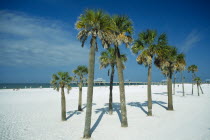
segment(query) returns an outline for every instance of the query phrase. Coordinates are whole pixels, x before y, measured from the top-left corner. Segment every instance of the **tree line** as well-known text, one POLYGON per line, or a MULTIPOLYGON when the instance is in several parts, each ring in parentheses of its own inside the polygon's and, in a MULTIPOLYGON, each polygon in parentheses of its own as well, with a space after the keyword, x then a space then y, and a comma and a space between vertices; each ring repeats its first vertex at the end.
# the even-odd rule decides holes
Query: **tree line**
MULTIPOLYGON (((51 83, 58 92, 61 88, 61 118, 64 122, 66 119, 66 104, 64 90, 65 86, 69 91, 71 88, 69 84, 74 80, 78 82, 79 92, 78 107, 78 111, 82 111, 82 91, 83 81, 87 80, 88 85, 87 90, 86 112, 85 119, 85 125, 83 138, 91 138, 90 126, 91 127, 92 106, 93 94, 94 78, 95 56, 95 52, 98 51, 98 40, 100 40, 102 47, 107 50, 102 52, 99 60, 101 69, 109 66, 111 68, 111 72, 107 72, 110 77, 109 111, 111 115, 113 111, 112 102, 112 94, 114 73, 116 67, 119 81, 120 101, 121 119, 122 117, 121 127, 128 127, 126 104, 124 81, 124 76, 123 71, 125 68, 124 64, 127 60, 126 55, 120 53, 121 46, 125 45, 127 47, 131 46, 131 52, 137 55, 136 60, 138 64, 143 65, 148 68, 147 76, 148 75, 147 93, 148 103, 148 116, 152 116, 152 94, 151 90, 152 72, 152 68, 153 64, 161 70, 162 74, 166 76, 167 78, 168 106, 167 110, 174 110, 173 106, 172 83, 172 76, 178 72, 181 73, 183 96, 185 96, 184 91, 184 81, 183 72, 186 67, 185 55, 178 52, 177 48, 168 44, 167 36, 164 32, 160 34, 155 30, 148 29, 139 33, 137 38, 135 40, 132 36, 134 32, 133 22, 131 20, 128 16, 116 15, 110 15, 101 10, 91 10, 89 9, 84 11, 79 17, 75 25, 79 32, 77 36, 83 48, 89 37, 90 39, 89 62, 88 67, 81 65, 76 68, 73 72, 75 76, 71 77, 68 72, 58 72, 57 74, 53 74, 51 83)), ((199 87, 203 94, 201 86, 201 79, 194 74, 198 69, 196 65, 192 65, 188 67, 188 72, 192 72, 192 80, 197 83, 198 91, 199 96, 199 87)), ((192 95, 193 93, 193 81, 192 83, 192 95)), ((175 84, 175 76, 174 78, 174 86, 175 84)), ((174 88, 174 95, 175 93, 175 86, 174 88)))

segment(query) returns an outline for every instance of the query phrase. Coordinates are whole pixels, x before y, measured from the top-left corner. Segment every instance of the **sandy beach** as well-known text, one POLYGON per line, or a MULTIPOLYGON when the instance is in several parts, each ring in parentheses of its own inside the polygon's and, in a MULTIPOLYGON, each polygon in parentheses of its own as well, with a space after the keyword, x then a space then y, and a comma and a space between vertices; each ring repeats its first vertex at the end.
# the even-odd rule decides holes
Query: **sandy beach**
MULTIPOLYGON (((118 86, 114 86, 113 93, 114 111, 113 115, 109 115, 107 106, 109 94, 109 87, 95 87, 94 90, 93 104, 92 121, 92 134, 91 139, 98 140, 169 140, 210 140, 210 85, 204 84, 202 86, 204 93, 197 97, 197 87, 194 85, 194 95, 191 95, 191 84, 185 84, 186 97, 182 97, 182 89, 181 85, 176 85, 176 93, 173 97, 175 111, 167 111, 167 100, 166 85, 152 85, 153 109, 153 116, 149 117, 146 115, 147 111, 147 89, 145 85, 135 86, 125 86, 126 94, 127 111, 128 121, 128 128, 121 128, 120 124, 119 91, 118 86)), ((60 102, 60 93, 49 88, 37 89, 21 89, 17 91, 13 91, 12 89, 4 89, 0 90, 0 140, 47 140, 45 139, 53 140, 78 140, 82 138, 84 126, 87 88, 83 88, 83 112, 77 112, 78 96, 78 88, 74 87, 70 92, 70 94, 66 94, 67 121, 62 123, 60 113, 61 109, 60 102)))

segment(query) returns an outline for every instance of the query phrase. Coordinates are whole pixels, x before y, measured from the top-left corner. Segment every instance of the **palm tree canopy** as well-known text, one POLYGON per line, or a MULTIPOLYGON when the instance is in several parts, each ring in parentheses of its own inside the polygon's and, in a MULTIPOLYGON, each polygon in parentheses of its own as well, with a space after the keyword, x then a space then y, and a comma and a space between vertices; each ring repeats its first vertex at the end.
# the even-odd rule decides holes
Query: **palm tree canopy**
POLYGON ((195 65, 190 65, 188 68, 188 72, 192 72, 193 73, 198 71, 198 67, 195 65))
POLYGON ((88 74, 88 68, 84 65, 79 65, 74 71, 73 69, 73 73, 79 77, 83 77, 83 76, 88 74))
POLYGON ((58 92, 59 90, 59 88, 64 88, 65 86, 68 90, 68 94, 71 89, 71 86, 69 85, 71 82, 73 78, 69 76, 69 73, 67 72, 58 72, 57 74, 53 74, 52 77, 51 84, 55 90, 56 89, 58 92))
POLYGON ((200 77, 196 77, 192 80, 200 84, 202 81, 200 77))
MULTIPOLYGON (((101 10, 86 10, 84 13, 79 16, 78 20, 75 25, 76 29, 80 30, 77 37, 81 42, 83 47, 85 42, 90 35, 97 37, 98 36, 102 42, 102 44, 106 49, 111 43, 110 41, 109 43, 111 36, 111 29, 115 28, 113 27, 114 25, 109 15, 105 13, 101 10)), ((96 46, 97 48, 97 43, 96 46)))
POLYGON ((142 51, 142 52, 136 59, 136 60, 138 63, 139 64, 145 64, 143 65, 147 66, 152 63, 152 58, 150 54, 149 50, 146 50, 142 51))
MULTIPOLYGON (((100 68, 102 68, 100 69, 105 68, 110 65, 116 65, 117 62, 116 61, 115 49, 110 47, 111 48, 109 48, 105 51, 101 52, 101 55, 99 59, 100 63, 100 68)), ((127 58, 125 54, 121 54, 120 58, 122 62, 126 62, 127 60, 127 58)), ((125 68, 124 64, 123 67, 124 68, 125 68)))
POLYGON ((156 57, 155 58, 155 65, 161 70, 164 75, 167 75, 174 72, 175 71, 177 67, 177 63, 182 54, 178 54, 176 48, 171 46, 164 46, 162 47, 160 48, 162 49, 158 49, 158 52, 156 57))
POLYGON ((133 28, 133 24, 131 20, 130 20, 128 16, 122 16, 116 15, 112 17, 112 20, 114 24, 114 29, 111 30, 114 32, 114 33, 112 37, 112 41, 115 46, 119 46, 122 43, 124 43, 126 46, 127 47, 131 44, 133 40, 132 38, 133 30, 134 30, 133 28))
POLYGON ((178 54, 176 64, 176 71, 180 71, 178 72, 185 70, 186 63, 185 59, 185 55, 183 53, 179 53, 181 54, 178 54))
POLYGON ((152 63, 153 56, 157 53, 157 50, 159 46, 163 46, 167 44, 167 41, 166 34, 164 34, 164 33, 159 36, 157 34, 156 30, 152 30, 148 29, 146 31, 139 33, 138 37, 139 38, 135 40, 133 45, 131 49, 134 54, 138 54, 140 52, 142 53, 137 57, 136 61, 140 64, 145 64, 143 65, 147 66, 152 63))

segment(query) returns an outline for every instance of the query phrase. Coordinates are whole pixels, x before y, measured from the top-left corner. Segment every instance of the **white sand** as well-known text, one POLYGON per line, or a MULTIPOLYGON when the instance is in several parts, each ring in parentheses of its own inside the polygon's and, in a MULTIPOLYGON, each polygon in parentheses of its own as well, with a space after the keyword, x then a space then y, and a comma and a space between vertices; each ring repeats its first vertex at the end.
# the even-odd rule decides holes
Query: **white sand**
MULTIPOLYGON (((164 108, 167 106, 166 86, 152 86, 153 98, 153 116, 148 118, 143 110, 147 111, 147 107, 145 103, 147 99, 146 86, 126 86, 126 100, 127 104, 128 128, 120 128, 120 120, 118 116, 119 102, 119 91, 116 85, 113 90, 114 111, 113 115, 107 114, 107 106, 109 94, 109 87, 98 87, 94 88, 94 92, 92 120, 92 139, 97 140, 178 140, 210 140, 210 85, 202 85, 204 94, 199 97, 197 95, 197 89, 194 85, 194 96, 191 95, 191 85, 189 84, 185 86, 186 92, 186 96, 182 98, 181 86, 176 88, 176 95, 173 96, 174 106, 175 111, 168 111, 164 108)), ((60 139, 69 140, 79 140, 83 135, 85 112, 85 108, 83 112, 77 112, 78 94, 78 88, 73 88, 70 94, 66 94, 67 110, 67 114, 68 120, 65 122, 61 122, 60 109, 60 94, 52 89, 22 89, 18 91, 14 91, 11 89, 6 89, 0 90, 0 140, 56 140, 60 139)), ((83 88, 83 99, 84 107, 86 102, 86 94, 87 88, 83 88)))

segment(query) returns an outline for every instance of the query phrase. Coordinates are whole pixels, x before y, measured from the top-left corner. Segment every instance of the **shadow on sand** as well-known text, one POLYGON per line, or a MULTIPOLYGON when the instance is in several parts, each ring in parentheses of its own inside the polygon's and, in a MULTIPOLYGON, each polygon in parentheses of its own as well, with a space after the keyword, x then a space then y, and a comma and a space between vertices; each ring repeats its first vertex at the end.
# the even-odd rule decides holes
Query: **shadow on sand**
MULTIPOLYGON (((74 116, 74 115, 78 115, 82 113, 83 111, 73 110, 75 111, 69 111, 67 112, 68 116, 66 119, 67 120, 74 116)), ((83 104, 84 107, 81 109, 84 110, 86 108, 86 104, 83 104)), ((94 103, 92 103, 92 105, 97 105, 94 103)))
POLYGON ((167 95, 168 93, 167 92, 164 92, 160 93, 151 93, 154 94, 160 95, 169 96, 167 95))
MULTIPOLYGON (((139 102, 130 102, 126 104, 128 105, 140 108, 147 116, 148 112, 143 108, 144 105, 145 107, 145 105, 139 102)), ((147 105, 146 104, 146 106, 147 106, 147 105)))
MULTIPOLYGON (((143 108, 148 106, 148 101, 143 102, 145 103, 135 102, 129 102, 128 105, 140 108, 147 116, 148 114, 148 112, 143 108)), ((160 101, 152 101, 152 104, 156 104, 167 110, 167 107, 163 104, 167 104, 167 103, 160 101)))
MULTIPOLYGON (((96 121, 93 125, 90 131, 91 131, 91 135, 93 133, 98 126, 102 119, 104 115, 104 114, 108 114, 109 112, 109 107, 105 107, 103 108, 99 108, 95 110, 96 115, 97 114, 100 113, 100 115, 98 117, 96 121)), ((122 119, 121 118, 121 114, 119 110, 120 110, 120 104, 118 103, 114 103, 112 104, 113 106, 113 112, 115 112, 116 111, 118 115, 120 121, 120 123, 122 119)), ((105 106, 108 106, 108 103, 106 103, 105 106)))

